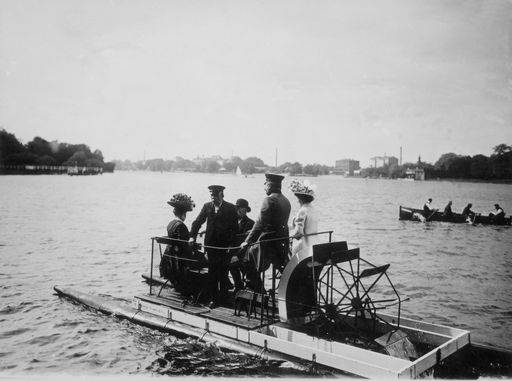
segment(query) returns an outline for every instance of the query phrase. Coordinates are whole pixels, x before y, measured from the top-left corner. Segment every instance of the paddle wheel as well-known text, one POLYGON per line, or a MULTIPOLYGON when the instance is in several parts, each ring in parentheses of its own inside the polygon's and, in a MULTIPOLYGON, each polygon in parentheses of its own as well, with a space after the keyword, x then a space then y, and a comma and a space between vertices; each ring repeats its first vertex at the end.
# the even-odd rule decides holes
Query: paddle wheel
POLYGON ((400 316, 402 300, 387 273, 390 264, 377 266, 360 257, 360 248, 349 249, 346 242, 331 242, 317 245, 295 255, 285 269, 279 287, 279 309, 280 319, 294 326, 309 330, 313 335, 386 352, 404 358, 416 357, 416 352, 412 344, 404 333, 400 331, 400 316), (379 311, 387 309, 394 313, 396 319, 389 321, 380 317, 379 311))

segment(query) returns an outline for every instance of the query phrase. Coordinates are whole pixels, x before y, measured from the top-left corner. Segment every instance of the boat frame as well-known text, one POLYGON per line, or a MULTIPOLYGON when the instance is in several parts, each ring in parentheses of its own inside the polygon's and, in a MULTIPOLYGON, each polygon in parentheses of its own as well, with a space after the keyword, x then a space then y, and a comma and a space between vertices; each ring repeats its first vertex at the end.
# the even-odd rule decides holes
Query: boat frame
MULTIPOLYGON (((504 217, 502 221, 497 222, 493 221, 491 217, 479 214, 475 214, 471 221, 467 221, 467 216, 457 213, 453 213, 451 217, 445 216, 442 211, 435 211, 425 219, 428 221, 433 221, 457 223, 467 223, 500 226, 510 226, 512 223, 512 216, 504 217)), ((422 209, 418 209, 401 206, 399 206, 399 220, 405 220, 420 221, 414 216, 417 214, 425 217, 422 209)))
POLYGON ((163 296, 159 296, 166 280, 153 275, 154 253, 154 244, 165 242, 161 237, 152 237, 151 273, 145 277, 150 286, 149 294, 135 296, 131 305, 138 314, 144 314, 146 321, 154 319, 159 320, 163 328, 179 323, 192 329, 202 331, 203 335, 214 334, 226 340, 234 341, 253 348, 258 352, 276 353, 302 360, 308 361, 360 376, 371 378, 379 377, 392 378, 416 378, 449 356, 470 343, 470 331, 420 321, 379 313, 380 326, 392 326, 406 333, 412 342, 433 348, 420 357, 411 361, 344 343, 318 337, 297 329, 291 323, 276 321, 274 313, 270 319, 263 319, 263 312, 261 307, 261 318, 251 319, 250 315, 243 318, 246 323, 233 316, 232 321, 226 320, 226 316, 216 316, 216 309, 193 309, 163 296), (161 285, 158 295, 154 294, 152 286, 155 282, 161 285))

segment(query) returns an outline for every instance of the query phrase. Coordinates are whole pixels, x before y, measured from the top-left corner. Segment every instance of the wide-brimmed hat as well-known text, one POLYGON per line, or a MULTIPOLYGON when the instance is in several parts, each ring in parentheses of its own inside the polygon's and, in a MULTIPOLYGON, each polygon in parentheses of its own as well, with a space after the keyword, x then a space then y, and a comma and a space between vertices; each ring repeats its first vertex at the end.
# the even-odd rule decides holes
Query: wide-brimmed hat
POLYGON ((251 210, 251 209, 247 200, 243 199, 238 199, 236 202, 236 207, 242 208, 246 208, 247 212, 250 212, 251 210))
POLYGON ((217 194, 225 189, 225 187, 221 185, 214 185, 216 184, 208 186, 208 190, 209 189, 211 193, 216 194, 217 194))
POLYGON ((299 180, 292 180, 289 186, 289 189, 296 195, 306 195, 312 197, 316 196, 315 195, 316 185, 312 184, 307 180, 303 181, 299 180))
POLYGON ((265 177, 268 182, 276 184, 281 184, 283 179, 284 179, 284 176, 276 174, 270 173, 265 173, 265 177))
POLYGON ((183 193, 178 193, 173 195, 169 201, 166 201, 169 205, 182 210, 185 211, 192 211, 195 206, 195 204, 191 197, 183 193))

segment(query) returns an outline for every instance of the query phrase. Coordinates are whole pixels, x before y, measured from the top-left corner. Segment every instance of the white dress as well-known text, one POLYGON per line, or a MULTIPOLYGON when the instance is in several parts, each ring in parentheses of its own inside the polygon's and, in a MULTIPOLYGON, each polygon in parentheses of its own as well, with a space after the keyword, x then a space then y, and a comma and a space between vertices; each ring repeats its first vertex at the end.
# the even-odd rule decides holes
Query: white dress
MULTIPOLYGON (((292 221, 292 227, 291 236, 298 234, 305 235, 318 232, 318 220, 316 210, 310 202, 301 206, 296 215, 292 221)), ((307 249, 311 246, 318 243, 318 235, 314 235, 312 236, 302 237, 299 239, 293 239, 292 254, 293 255, 304 249, 307 249)))

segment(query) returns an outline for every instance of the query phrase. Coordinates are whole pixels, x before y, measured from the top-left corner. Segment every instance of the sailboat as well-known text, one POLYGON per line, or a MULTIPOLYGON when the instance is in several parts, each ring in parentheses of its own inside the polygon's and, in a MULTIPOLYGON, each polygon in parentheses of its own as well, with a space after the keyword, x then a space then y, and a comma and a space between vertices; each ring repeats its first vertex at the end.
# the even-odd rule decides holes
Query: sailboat
POLYGON ((236 170, 236 174, 237 176, 241 176, 243 175, 241 170, 239 166, 237 166, 236 170))

